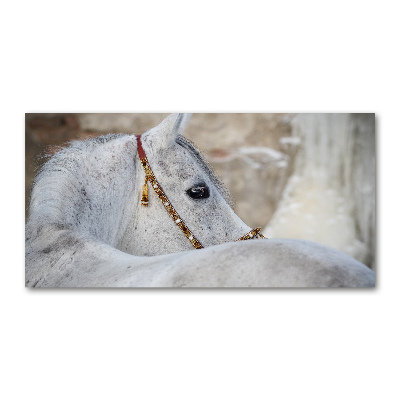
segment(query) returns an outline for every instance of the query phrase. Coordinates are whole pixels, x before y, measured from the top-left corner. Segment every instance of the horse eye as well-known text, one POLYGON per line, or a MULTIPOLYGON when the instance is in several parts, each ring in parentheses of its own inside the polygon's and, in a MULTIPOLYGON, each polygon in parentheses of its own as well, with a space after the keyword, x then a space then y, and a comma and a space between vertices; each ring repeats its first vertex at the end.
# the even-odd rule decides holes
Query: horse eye
POLYGON ((186 192, 190 197, 194 199, 207 198, 210 196, 209 188, 206 186, 197 186, 187 190, 186 192))

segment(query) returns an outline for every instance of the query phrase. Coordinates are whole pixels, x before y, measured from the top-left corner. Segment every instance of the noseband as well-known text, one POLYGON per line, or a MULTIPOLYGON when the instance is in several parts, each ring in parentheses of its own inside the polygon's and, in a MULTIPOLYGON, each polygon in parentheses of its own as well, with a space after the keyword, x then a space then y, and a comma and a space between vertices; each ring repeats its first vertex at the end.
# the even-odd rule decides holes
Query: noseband
MULTIPOLYGON (((181 230, 196 249, 205 248, 186 225, 175 209, 172 205, 156 178, 151 168, 145 152, 142 146, 141 136, 136 134, 138 154, 145 173, 145 182, 143 188, 143 193, 141 203, 144 206, 148 206, 148 181, 168 212, 176 224, 181 230)), ((260 232, 261 228, 257 227, 235 241, 239 241, 258 238, 265 239, 265 238, 260 232)))

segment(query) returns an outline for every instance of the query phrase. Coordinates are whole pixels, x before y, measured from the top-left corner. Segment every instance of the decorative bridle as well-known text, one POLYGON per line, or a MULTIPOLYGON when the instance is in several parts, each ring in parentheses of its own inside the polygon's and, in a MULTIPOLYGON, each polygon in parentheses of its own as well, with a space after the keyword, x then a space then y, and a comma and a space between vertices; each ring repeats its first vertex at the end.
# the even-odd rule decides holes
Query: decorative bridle
MULTIPOLYGON (((142 206, 148 206, 148 181, 151 185, 167 211, 170 215, 176 224, 196 249, 205 248, 190 230, 172 205, 155 176, 151 168, 145 152, 142 146, 141 136, 136 134, 138 154, 145 173, 145 182, 143 186, 143 192, 141 202, 142 206)), ((257 227, 235 241, 239 241, 258 238, 265 239, 265 238, 260 232, 261 228, 257 227)))

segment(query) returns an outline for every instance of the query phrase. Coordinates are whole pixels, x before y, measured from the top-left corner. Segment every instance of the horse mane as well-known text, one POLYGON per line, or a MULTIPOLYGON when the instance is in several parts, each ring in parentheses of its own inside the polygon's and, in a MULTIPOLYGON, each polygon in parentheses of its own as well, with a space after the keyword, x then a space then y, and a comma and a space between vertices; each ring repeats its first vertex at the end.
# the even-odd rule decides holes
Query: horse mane
POLYGON ((26 228, 26 237, 36 237, 41 229, 51 230, 78 231, 93 236, 114 247, 120 239, 130 211, 123 206, 127 196, 132 195, 135 186, 136 162, 136 145, 130 136, 122 134, 110 134, 82 141, 74 141, 58 152, 43 165, 36 177, 32 187, 30 199, 30 213, 26 228))

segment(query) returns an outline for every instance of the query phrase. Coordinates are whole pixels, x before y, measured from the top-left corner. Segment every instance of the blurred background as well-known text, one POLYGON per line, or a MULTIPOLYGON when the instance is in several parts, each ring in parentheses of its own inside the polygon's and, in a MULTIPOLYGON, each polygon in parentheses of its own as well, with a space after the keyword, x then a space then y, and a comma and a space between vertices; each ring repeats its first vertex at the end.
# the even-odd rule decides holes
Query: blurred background
MULTIPOLYGON (((192 117, 187 127, 185 135, 196 143, 231 192, 236 202, 235 212, 251 227, 261 226, 265 236, 271 237, 307 239, 334 247, 350 255, 374 269, 376 233, 375 216, 376 210, 375 114, 310 114, 276 113, 272 114, 196 113, 192 117)), ((97 114, 93 113, 65 114, 35 114, 25 114, 26 122, 25 143, 26 157, 25 174, 26 218, 28 217, 29 197, 33 180, 41 165, 56 152, 73 140, 82 140, 109 133, 143 133, 161 122, 168 114, 156 113, 134 114, 97 114)))

